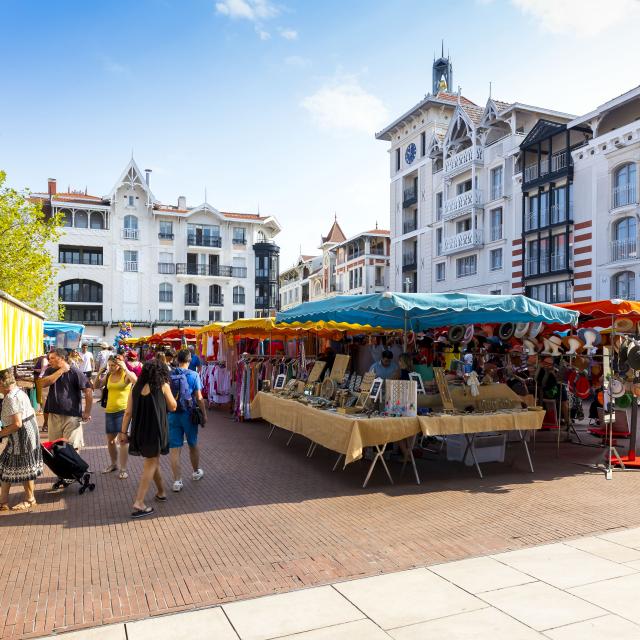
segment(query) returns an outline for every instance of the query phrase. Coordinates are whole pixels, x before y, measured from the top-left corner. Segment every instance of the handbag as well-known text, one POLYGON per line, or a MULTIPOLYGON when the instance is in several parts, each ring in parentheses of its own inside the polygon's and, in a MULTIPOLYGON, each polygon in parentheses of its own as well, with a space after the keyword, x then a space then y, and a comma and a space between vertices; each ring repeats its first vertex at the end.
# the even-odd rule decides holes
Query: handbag
POLYGON ((101 397, 100 402, 101 407, 106 408, 108 396, 108 386, 109 375, 107 375, 105 379, 104 385, 102 389, 102 393, 101 397))
POLYGON ((195 405, 192 409, 190 415, 190 419, 192 424, 197 425, 204 426, 204 417, 202 411, 198 405, 195 405))

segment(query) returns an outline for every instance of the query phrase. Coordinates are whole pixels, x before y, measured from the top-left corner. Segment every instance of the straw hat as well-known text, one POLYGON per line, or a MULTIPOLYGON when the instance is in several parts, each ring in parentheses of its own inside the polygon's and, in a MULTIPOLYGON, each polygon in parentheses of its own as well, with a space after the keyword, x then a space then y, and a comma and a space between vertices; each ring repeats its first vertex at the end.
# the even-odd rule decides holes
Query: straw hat
POLYGON ((520 339, 527 335, 530 327, 530 323, 525 322, 523 323, 517 323, 515 327, 514 334, 515 337, 520 339))
POLYGON ((448 333, 448 337, 450 342, 455 344, 462 342, 465 335, 465 329, 464 325, 454 325, 449 328, 448 333))
POLYGON ((636 397, 640 397, 640 383, 637 382, 632 385, 632 392, 635 398, 636 397))
POLYGON ((624 317, 620 317, 615 320, 614 324, 614 328, 616 332, 623 333, 634 333, 634 324, 632 320, 628 318, 624 317))

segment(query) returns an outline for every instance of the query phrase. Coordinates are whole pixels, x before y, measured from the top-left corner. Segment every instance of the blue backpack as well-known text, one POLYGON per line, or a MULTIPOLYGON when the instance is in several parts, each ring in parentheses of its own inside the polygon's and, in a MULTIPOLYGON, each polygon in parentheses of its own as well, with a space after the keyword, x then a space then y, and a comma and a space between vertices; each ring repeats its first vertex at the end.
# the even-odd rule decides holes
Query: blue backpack
POLYGON ((170 387, 173 395, 177 403, 177 411, 191 411, 194 405, 192 395, 189 386, 186 373, 182 368, 173 368, 170 373, 170 387))

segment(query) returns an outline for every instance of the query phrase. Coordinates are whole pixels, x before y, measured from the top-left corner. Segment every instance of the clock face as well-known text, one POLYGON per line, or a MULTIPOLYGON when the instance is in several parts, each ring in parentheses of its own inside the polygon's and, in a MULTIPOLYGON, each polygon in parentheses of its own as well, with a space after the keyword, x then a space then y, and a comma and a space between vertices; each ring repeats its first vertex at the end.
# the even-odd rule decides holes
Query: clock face
POLYGON ((405 153, 405 160, 407 164, 411 164, 414 160, 416 156, 416 146, 413 142, 407 146, 405 153))

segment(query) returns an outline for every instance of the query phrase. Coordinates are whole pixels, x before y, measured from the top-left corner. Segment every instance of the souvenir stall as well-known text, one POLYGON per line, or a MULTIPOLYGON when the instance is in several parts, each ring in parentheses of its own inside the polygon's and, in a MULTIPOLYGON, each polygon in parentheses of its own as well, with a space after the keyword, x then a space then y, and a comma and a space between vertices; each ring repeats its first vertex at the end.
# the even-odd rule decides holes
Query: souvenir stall
MULTIPOLYGON (((391 482, 391 475, 383 457, 387 444, 407 439, 405 459, 411 463, 417 483, 419 478, 412 452, 412 440, 419 434, 430 436, 450 436, 461 433, 459 459, 474 465, 482 478, 480 459, 481 440, 499 432, 510 431, 515 433, 522 444, 532 471, 532 465, 524 432, 541 428, 544 412, 540 407, 522 405, 521 398, 506 385, 495 382, 489 374, 482 385, 474 371, 466 372, 461 380, 448 374, 444 367, 433 367, 436 393, 429 394, 419 374, 410 375, 408 380, 383 380, 370 374, 362 376, 359 389, 344 388, 344 373, 349 364, 336 358, 330 374, 318 388, 307 381, 290 380, 283 389, 284 380, 276 380, 272 393, 258 392, 251 406, 251 415, 295 433, 300 433, 312 441, 338 453, 337 466, 343 457, 345 465, 362 457, 364 447, 373 447, 374 455, 365 480, 366 485, 376 464, 380 462, 391 482)), ((433 343, 438 330, 444 330, 452 340, 472 339, 478 324, 503 326, 511 333, 516 323, 574 324, 579 314, 520 296, 492 296, 453 294, 384 294, 339 297, 305 304, 277 315, 280 323, 333 322, 357 323, 403 331, 407 347, 413 337, 428 332, 433 343)))
POLYGON ((45 321, 43 327, 45 345, 49 348, 64 348, 70 350, 79 349, 85 329, 84 325, 80 324, 65 322, 61 322, 45 321))

